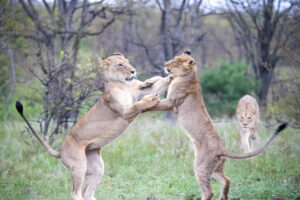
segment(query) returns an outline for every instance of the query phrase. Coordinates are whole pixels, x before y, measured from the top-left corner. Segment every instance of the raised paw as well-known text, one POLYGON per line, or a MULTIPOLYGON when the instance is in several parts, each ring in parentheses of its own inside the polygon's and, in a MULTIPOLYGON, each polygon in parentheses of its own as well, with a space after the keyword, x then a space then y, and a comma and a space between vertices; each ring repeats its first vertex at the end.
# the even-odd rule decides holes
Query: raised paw
POLYGON ((155 77, 150 78, 146 80, 142 83, 139 85, 139 89, 143 90, 144 89, 151 87, 156 83, 159 81, 163 80, 164 78, 159 76, 155 76, 155 77))
POLYGON ((147 108, 150 108, 156 105, 159 101, 159 95, 155 94, 152 94, 144 96, 144 98, 142 100, 146 105, 147 108))
POLYGON ((142 83, 137 87, 141 90, 148 88, 153 86, 152 85, 154 84, 154 82, 150 82, 146 81, 142 83))

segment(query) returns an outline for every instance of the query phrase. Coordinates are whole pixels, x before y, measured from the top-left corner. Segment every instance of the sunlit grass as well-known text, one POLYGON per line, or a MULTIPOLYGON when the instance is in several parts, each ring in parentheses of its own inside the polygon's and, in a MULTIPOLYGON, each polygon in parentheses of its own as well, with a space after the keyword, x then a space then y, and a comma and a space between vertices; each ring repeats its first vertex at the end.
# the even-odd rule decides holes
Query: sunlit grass
MULTIPOLYGON (((162 116, 155 114, 148 114, 139 117, 126 131, 120 138, 103 148, 102 152, 105 165, 105 172, 102 183, 98 188, 96 192, 97 199, 106 200, 117 200, 121 199, 132 200, 143 200, 147 199, 158 200, 193 200, 202 195, 194 177, 193 168, 193 149, 187 137, 183 132, 177 122, 166 121, 162 116)), ((31 135, 27 133, 21 134, 21 130, 25 127, 23 122, 1 122, 0 135, 0 174, 1 178, 0 187, 0 199, 71 199, 70 193, 72 184, 68 171, 60 161, 51 157, 31 135)), ((273 196, 278 194, 287 199, 293 200, 300 195, 300 137, 299 130, 289 128, 279 136, 266 152, 254 158, 243 160, 237 160, 227 159, 225 166, 225 174, 231 178, 230 198, 238 198, 251 200, 256 199, 269 199, 273 196)), ((239 137, 234 120, 226 123, 216 123, 216 128, 230 150, 235 151, 240 151, 239 142, 239 137)), ((272 134, 273 130, 260 127, 260 135, 262 142, 272 134)), ((218 196, 220 188, 216 181, 211 181, 215 194, 214 200, 218 196)), ((55 148, 59 148, 62 137, 54 144, 55 148)))

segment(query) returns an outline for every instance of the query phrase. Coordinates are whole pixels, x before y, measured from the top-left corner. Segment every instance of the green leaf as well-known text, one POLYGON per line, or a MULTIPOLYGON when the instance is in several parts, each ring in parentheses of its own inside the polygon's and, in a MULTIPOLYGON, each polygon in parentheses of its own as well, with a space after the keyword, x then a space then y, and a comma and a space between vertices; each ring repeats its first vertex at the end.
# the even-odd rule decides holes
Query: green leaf
POLYGON ((70 84, 72 83, 72 80, 69 78, 67 78, 66 81, 69 85, 70 84))

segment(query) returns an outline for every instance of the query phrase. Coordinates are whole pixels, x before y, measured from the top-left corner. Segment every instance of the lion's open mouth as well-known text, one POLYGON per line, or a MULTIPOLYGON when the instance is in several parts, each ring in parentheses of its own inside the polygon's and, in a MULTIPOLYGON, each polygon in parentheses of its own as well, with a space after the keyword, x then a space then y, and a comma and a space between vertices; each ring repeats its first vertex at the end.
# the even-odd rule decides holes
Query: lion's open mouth
POLYGON ((132 81, 134 78, 134 76, 130 77, 125 78, 126 81, 132 81))

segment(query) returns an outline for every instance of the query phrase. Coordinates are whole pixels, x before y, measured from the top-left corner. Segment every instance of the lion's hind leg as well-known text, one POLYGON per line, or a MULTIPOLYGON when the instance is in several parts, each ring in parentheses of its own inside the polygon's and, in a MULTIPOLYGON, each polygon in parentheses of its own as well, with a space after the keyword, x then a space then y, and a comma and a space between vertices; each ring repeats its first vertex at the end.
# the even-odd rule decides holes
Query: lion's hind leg
POLYGON ((72 197, 73 200, 84 200, 82 196, 82 188, 85 172, 86 174, 86 157, 84 148, 82 148, 75 142, 68 140, 67 141, 63 143, 62 147, 61 156, 62 161, 64 164, 69 170, 70 171, 73 182, 73 189, 71 193, 72 197))
POLYGON ((217 163, 215 168, 212 174, 212 176, 221 186, 221 191, 220 196, 218 200, 227 200, 228 198, 228 194, 230 186, 230 179, 224 175, 223 170, 223 168, 225 160, 224 158, 220 158, 220 159, 217 163))
POLYGON ((201 200, 210 200, 213 196, 214 194, 212 190, 210 181, 211 171, 209 168, 209 166, 200 164, 196 161, 195 164, 194 169, 196 178, 199 185, 202 191, 202 196, 201 200))
POLYGON ((95 200, 94 194, 97 186, 100 184, 102 177, 104 173, 104 164, 101 155, 101 149, 96 149, 94 150, 86 150, 87 164, 87 170, 85 176, 85 188, 83 194, 85 200, 95 200))
POLYGON ((211 176, 217 162, 217 158, 211 157, 214 155, 210 155, 210 153, 206 151, 204 151, 204 149, 199 146, 197 142, 194 142, 195 159, 194 162, 194 170, 197 181, 202 191, 202 196, 201 200, 211 200, 214 194, 212 190, 210 180, 211 182, 211 176))

